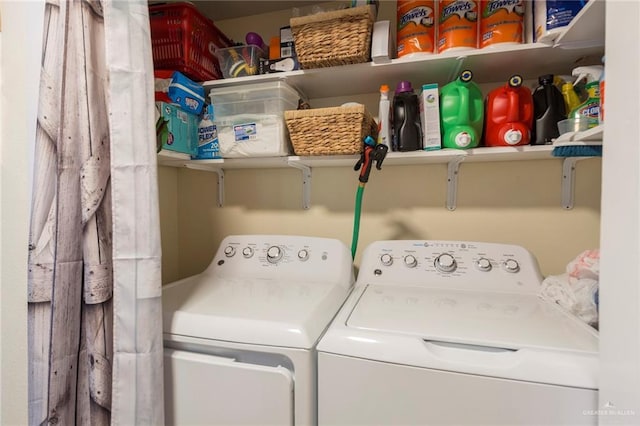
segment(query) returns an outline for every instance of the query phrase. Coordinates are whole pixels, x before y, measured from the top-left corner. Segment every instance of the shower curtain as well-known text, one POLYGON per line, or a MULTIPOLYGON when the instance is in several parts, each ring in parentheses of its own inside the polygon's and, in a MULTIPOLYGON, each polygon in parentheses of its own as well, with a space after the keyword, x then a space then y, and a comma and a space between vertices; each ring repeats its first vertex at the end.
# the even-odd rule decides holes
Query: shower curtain
POLYGON ((162 369, 161 268, 157 178, 153 108, 153 78, 147 2, 143 0, 46 0, 45 15, 29 250, 28 309, 29 368, 29 424, 94 425, 159 425, 164 423, 162 369))

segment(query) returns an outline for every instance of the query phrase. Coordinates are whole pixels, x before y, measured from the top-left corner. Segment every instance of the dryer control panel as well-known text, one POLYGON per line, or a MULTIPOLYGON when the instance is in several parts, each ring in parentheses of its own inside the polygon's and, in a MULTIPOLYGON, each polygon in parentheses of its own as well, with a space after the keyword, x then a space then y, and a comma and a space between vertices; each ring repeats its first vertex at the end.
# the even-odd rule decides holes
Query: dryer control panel
POLYGON ((358 280, 359 284, 377 284, 481 290, 488 290, 530 293, 537 293, 542 279, 536 260, 532 254, 523 247, 503 244, 459 241, 411 240, 390 240, 374 242, 366 248, 363 254, 358 280))
POLYGON ((341 241, 327 238, 277 235, 236 235, 226 237, 221 243, 215 256, 205 273, 213 273, 220 277, 231 278, 251 278, 330 283, 340 283, 346 286, 354 282, 352 264, 350 251, 341 241))

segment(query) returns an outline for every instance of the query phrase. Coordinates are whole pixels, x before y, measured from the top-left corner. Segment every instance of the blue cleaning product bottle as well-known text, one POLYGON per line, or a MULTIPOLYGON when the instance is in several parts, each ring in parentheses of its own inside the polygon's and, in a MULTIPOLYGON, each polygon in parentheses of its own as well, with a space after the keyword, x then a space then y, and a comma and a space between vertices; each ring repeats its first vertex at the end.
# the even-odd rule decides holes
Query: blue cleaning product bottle
POLYGON ((413 151, 422 149, 422 133, 420 120, 418 98, 409 81, 401 81, 398 85, 395 92, 392 111, 393 133, 394 138, 393 143, 393 150, 398 151, 413 151))

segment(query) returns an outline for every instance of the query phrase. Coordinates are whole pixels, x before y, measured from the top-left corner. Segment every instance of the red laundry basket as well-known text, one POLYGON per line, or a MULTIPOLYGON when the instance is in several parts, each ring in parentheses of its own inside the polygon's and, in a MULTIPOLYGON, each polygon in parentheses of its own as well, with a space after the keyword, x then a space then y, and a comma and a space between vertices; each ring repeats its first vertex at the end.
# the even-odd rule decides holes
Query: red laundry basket
POLYGON ((232 46, 233 42, 217 28, 212 21, 201 14, 191 3, 169 3, 149 6, 150 23, 154 69, 178 70, 195 81, 204 81, 222 78, 222 74, 216 57, 214 53, 217 48, 224 48, 232 46))

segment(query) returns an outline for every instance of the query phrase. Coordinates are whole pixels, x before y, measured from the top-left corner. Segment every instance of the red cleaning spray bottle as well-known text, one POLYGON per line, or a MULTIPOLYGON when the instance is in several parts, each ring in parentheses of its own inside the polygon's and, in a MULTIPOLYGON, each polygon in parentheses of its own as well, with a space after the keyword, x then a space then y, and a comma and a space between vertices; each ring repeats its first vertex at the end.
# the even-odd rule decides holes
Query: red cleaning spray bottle
POLYGON ((522 86, 522 76, 514 75, 509 80, 507 84, 491 91, 487 96, 485 110, 485 146, 509 146, 528 145, 531 140, 531 130, 533 123, 533 101, 531 91, 526 87, 522 86))

